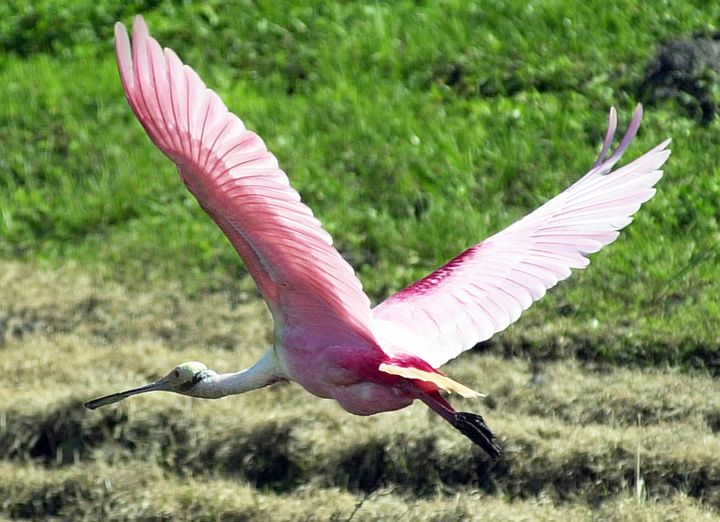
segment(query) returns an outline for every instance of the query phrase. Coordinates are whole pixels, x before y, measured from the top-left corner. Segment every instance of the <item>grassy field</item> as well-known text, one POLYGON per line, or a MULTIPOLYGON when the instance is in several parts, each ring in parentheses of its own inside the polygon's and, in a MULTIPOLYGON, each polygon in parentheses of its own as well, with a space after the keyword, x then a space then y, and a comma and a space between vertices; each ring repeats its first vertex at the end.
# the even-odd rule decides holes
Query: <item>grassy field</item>
POLYGON ((266 309, 254 297, 234 302, 227 294, 209 294, 201 300, 190 298, 175 284, 156 284, 152 290, 132 291, 116 283, 101 283, 73 269, 42 271, 13 262, 1 263, 0 302, 8 303, 0 367, 8 392, 0 397, 0 509, 13 518, 57 517, 70 520, 267 520, 347 520, 357 508, 356 519, 453 520, 544 520, 593 518, 615 520, 715 519, 720 508, 720 385, 710 375, 667 368, 639 370, 582 364, 570 359, 539 364, 524 358, 474 352, 448 365, 448 373, 491 396, 484 403, 455 400, 463 409, 481 409, 505 446, 507 457, 493 466, 480 451, 420 404, 401 411, 365 418, 349 416, 331 401, 311 400, 292 383, 238 397, 211 402, 159 393, 90 414, 81 404, 88 397, 157 378, 181 360, 203 359, 222 372, 251 363, 269 341, 270 331, 266 309))
POLYGON ((627 155, 632 158, 669 136, 673 151, 658 193, 616 243, 592 258, 591 267, 557 288, 510 329, 448 366, 448 374, 491 395, 484 403, 459 405, 484 413, 508 451, 508 459, 494 465, 421 406, 368 418, 352 417, 327 401, 312 400, 292 384, 211 403, 158 394, 92 413, 82 409, 83 400, 160 376, 180 361, 198 359, 223 372, 249 365, 271 341, 270 318, 236 253, 180 183, 173 166, 149 142, 125 102, 116 72, 111 37, 114 22, 142 12, 159 42, 174 48, 251 128, 259 132, 377 301, 526 213, 582 175, 593 163, 603 136, 609 105, 618 106, 623 129, 636 102, 648 62, 666 40, 716 32, 720 6, 688 1, 490 2, 226 2, 11 0, 0 5, 0 367, 5 378, 0 400, 0 518, 90 520, 346 520, 589 519, 612 520, 695 520, 720 517, 720 389, 720 273, 720 123, 698 124, 681 99, 648 105, 641 132, 627 155))

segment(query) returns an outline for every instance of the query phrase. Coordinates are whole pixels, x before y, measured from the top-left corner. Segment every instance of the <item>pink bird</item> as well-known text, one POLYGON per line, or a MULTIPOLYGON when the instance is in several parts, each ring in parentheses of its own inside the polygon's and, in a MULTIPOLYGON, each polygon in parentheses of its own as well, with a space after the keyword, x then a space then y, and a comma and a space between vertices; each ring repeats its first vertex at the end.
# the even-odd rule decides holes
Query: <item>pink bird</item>
POLYGON ((199 362, 182 363, 157 382, 85 403, 92 409, 144 392, 160 390, 208 399, 247 392, 281 381, 295 381, 317 397, 334 399, 347 411, 360 416, 401 409, 419 399, 495 459, 502 453, 495 437, 480 415, 456 411, 440 392, 476 397, 482 395, 442 374, 437 368, 516 321, 522 312, 575 269, 588 266, 587 256, 615 240, 642 203, 650 199, 669 154, 669 139, 622 168, 612 170, 634 138, 643 112, 638 104, 628 130, 616 151, 608 154, 616 129, 616 111, 611 109, 607 134, 599 157, 589 172, 572 186, 511 226, 458 255, 440 268, 373 308, 351 266, 337 252, 328 233, 303 203, 261 138, 226 108, 218 96, 170 49, 162 49, 140 16, 135 18, 131 45, 125 26, 115 25, 115 44, 120 76, 129 104, 152 141, 176 164, 182 180, 238 251, 267 303, 274 321, 274 343, 254 366, 236 373, 218 374, 199 362))

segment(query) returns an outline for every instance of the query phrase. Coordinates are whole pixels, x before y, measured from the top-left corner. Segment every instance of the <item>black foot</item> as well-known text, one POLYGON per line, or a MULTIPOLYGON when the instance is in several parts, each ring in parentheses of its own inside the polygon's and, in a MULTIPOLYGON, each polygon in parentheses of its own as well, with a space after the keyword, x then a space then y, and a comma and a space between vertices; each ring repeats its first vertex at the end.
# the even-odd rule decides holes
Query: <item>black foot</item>
POLYGON ((495 437, 481 416, 476 414, 465 412, 455 412, 452 423, 454 427, 460 431, 473 442, 478 445, 494 460, 502 455, 502 450, 499 445, 495 442, 495 437))

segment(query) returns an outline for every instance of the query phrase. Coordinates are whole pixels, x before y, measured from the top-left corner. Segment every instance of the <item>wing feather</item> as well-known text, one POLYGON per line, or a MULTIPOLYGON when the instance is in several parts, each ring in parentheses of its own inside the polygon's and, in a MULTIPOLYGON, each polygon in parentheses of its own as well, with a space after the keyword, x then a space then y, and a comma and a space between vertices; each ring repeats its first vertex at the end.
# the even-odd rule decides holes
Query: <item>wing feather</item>
POLYGON ((584 268, 590 263, 586 256, 597 251, 617 238, 621 229, 628 225, 641 205, 655 194, 654 186, 662 176, 661 167, 670 155, 668 139, 632 162, 611 172, 635 136, 640 124, 642 111, 639 105, 627 131, 616 150, 608 156, 617 125, 616 111, 611 108, 607 133, 600 155, 590 171, 566 190, 511 226, 467 250, 434 272, 384 301, 373 310, 376 337, 386 351, 393 353, 408 353, 420 357, 436 368, 516 321, 531 304, 545 295, 546 291, 571 275, 571 269, 584 268))
POLYGON ((142 17, 136 17, 133 25, 132 46, 124 25, 117 24, 115 30, 117 60, 123 87, 130 105, 153 142, 176 163, 182 179, 201 205, 225 233, 243 259, 267 302, 280 329, 290 330, 296 337, 313 331, 315 341, 342 342, 342 338, 366 340, 370 344, 375 344, 371 329, 370 303, 352 269, 332 245, 332 239, 289 183, 288 178, 259 136, 246 128, 241 120, 229 111, 217 95, 207 87, 193 70, 184 64, 171 49, 163 49, 149 34, 142 17))

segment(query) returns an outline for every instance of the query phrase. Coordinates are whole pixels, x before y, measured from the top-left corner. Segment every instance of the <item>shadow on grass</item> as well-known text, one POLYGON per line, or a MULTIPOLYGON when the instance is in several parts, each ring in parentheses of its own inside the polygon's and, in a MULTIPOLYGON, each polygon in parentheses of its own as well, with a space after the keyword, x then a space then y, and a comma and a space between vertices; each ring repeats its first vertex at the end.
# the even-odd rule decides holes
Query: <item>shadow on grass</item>
MULTIPOLYGON (((53 468, 63 468, 82 461, 105 461, 111 464, 136 459, 159 464, 165 470, 178 476, 214 476, 245 481, 257 489, 281 493, 292 492, 302 485, 312 483, 368 494, 388 486, 419 497, 471 488, 517 500, 547 496, 559 504, 580 500, 594 506, 628 491, 634 482, 635 456, 632 451, 609 444, 603 448, 573 448, 560 452, 538 439, 502 441, 510 450, 502 460, 492 464, 477 448, 470 445, 441 450, 434 436, 405 434, 397 436, 373 437, 340 450, 329 441, 301 442, 293 435, 294 421, 268 422, 248 429, 210 430, 182 411, 144 412, 134 417, 121 408, 109 409, 101 415, 89 416, 80 402, 73 401, 47 412, 28 414, 6 411, 0 434, 0 458, 15 461, 35 461, 53 468)), ((681 459, 657 458, 644 463, 642 473, 647 494, 658 498, 680 490, 715 507, 720 507, 720 470, 716 462, 686 462, 681 459)), ((65 503, 89 496, 82 483, 66 480, 44 486, 26 499, 15 502, 13 512, 16 517, 54 516, 65 503)))

